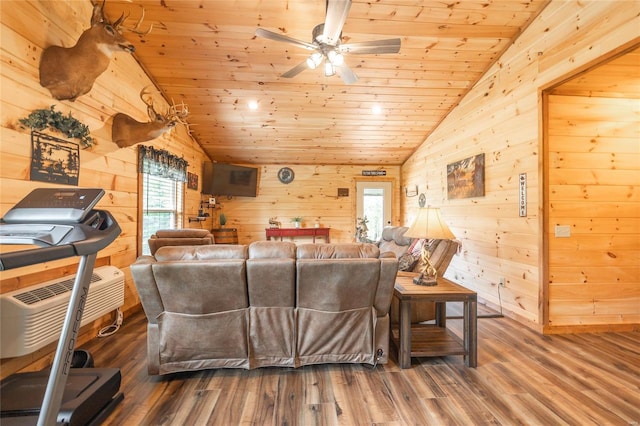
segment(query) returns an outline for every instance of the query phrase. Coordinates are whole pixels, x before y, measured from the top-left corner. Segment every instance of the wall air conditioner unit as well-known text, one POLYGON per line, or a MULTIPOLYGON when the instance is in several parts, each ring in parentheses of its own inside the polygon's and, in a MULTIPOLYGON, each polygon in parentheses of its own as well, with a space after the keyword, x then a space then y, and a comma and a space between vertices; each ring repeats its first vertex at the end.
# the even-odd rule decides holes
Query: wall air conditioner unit
MULTIPOLYGON (((68 276, 3 294, 0 298, 0 358, 23 356, 33 352, 59 339, 70 298, 75 276, 68 276)), ((124 304, 124 273, 116 267, 110 266, 94 268, 82 318, 81 325, 85 325, 116 309, 124 304)))

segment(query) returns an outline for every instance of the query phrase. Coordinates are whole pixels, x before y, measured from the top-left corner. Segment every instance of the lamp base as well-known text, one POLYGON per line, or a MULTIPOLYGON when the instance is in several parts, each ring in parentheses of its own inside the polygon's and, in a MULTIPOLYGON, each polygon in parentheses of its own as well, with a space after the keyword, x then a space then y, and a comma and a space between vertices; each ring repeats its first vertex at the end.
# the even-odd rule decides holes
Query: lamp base
POLYGON ((413 279, 413 283, 417 285, 428 286, 436 286, 437 284, 437 278, 433 277, 428 277, 422 274, 421 274, 413 279))

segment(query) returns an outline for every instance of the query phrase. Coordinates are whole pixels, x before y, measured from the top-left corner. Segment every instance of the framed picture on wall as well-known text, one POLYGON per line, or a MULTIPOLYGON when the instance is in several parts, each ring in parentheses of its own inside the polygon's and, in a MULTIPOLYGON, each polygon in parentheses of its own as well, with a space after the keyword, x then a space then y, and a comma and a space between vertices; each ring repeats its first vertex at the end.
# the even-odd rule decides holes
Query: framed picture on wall
POLYGON ((198 188, 198 175, 197 175, 193 173, 187 172, 187 187, 188 189, 197 190, 198 188))
POLYGON ((447 189, 448 199, 458 199, 484 196, 484 170, 485 158, 483 153, 478 155, 461 160, 447 165, 447 189))
POLYGON ((68 185, 78 185, 80 166, 80 157, 78 144, 57 138, 34 130, 31 132, 32 152, 30 171, 30 180, 37 181, 68 185))

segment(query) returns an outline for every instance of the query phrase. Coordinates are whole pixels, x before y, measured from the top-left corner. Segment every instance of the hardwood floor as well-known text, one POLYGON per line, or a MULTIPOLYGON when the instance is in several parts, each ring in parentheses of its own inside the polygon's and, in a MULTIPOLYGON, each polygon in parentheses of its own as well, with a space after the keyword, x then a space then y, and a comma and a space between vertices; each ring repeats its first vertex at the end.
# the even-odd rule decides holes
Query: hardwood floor
MULTIPOLYGON (((400 370, 394 354, 388 364, 373 368, 362 365, 319 365, 296 369, 266 368, 249 371, 224 369, 151 377, 146 374, 146 318, 140 313, 128 318, 119 332, 112 336, 93 340, 82 347, 92 352, 97 367, 118 367, 122 370, 124 400, 107 419, 106 425, 440 425, 557 425, 640 425, 640 332, 542 336, 507 318, 479 319, 478 367, 474 369, 465 367, 461 356, 412 359, 412 368, 400 370)), ((448 325, 459 333, 462 321, 449 319, 448 325)))

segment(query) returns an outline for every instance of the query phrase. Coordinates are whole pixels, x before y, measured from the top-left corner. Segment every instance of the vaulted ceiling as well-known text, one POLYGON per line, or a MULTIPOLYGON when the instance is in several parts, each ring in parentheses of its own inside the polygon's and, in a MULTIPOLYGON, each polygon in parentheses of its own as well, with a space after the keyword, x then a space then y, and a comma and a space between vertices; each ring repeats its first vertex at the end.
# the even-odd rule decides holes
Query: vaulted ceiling
POLYGON ((255 36, 256 29, 260 28, 310 43, 313 28, 325 20, 326 0, 108 0, 105 9, 107 16, 116 19, 123 11, 139 17, 141 5, 146 13, 142 27, 153 23, 153 30, 145 36, 124 33, 136 46, 135 56, 168 99, 183 100, 190 110, 188 120, 193 136, 214 161, 259 164, 366 164, 401 165, 436 127, 490 66, 547 4, 549 0, 451 0, 429 1, 407 0, 353 0, 342 33, 342 44, 393 38, 401 38, 400 52, 392 54, 345 54, 345 61, 360 79, 352 84, 345 84, 339 76, 325 77, 321 68, 305 70, 291 79, 280 76, 305 60, 311 52, 298 46, 255 36), (256 111, 249 108, 250 100, 258 103, 256 111), (375 105, 381 109, 378 115, 372 111, 375 105))

